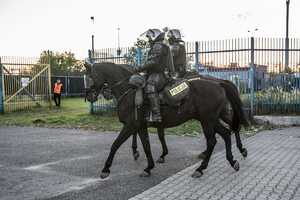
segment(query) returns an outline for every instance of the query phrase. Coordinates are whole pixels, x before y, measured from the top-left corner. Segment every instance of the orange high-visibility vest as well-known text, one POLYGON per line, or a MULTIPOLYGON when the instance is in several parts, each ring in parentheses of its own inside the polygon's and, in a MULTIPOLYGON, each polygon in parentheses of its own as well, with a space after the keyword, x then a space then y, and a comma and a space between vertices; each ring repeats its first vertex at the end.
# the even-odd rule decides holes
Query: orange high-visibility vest
POLYGON ((54 93, 60 94, 61 92, 61 90, 62 84, 59 84, 55 83, 54 93))

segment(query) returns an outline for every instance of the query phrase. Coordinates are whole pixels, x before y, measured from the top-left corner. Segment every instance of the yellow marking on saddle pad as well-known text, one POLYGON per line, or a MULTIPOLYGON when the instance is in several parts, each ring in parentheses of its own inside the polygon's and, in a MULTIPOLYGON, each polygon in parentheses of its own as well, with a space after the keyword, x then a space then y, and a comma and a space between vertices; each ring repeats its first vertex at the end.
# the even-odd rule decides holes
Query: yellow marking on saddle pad
POLYGON ((199 77, 196 78, 188 79, 189 83, 191 81, 197 80, 201 80, 201 78, 199 77))
POLYGON ((174 88, 170 90, 169 91, 172 96, 173 96, 179 93, 188 88, 188 86, 184 81, 183 83, 174 88))

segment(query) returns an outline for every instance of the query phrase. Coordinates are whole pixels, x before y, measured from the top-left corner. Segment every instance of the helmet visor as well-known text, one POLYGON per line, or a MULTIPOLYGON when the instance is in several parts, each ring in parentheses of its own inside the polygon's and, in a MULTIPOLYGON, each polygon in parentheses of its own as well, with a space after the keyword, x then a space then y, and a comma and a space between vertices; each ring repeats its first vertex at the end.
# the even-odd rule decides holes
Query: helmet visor
POLYGON ((144 32, 144 33, 140 35, 140 39, 144 40, 148 42, 154 41, 157 36, 159 35, 160 31, 156 29, 148 29, 148 30, 144 32))
POLYGON ((150 31, 150 29, 146 31, 139 36, 140 39, 146 41, 148 41, 149 36, 148 32, 150 31), (147 36, 148 36, 148 37, 147 38, 147 36))
POLYGON ((168 34, 167 32, 167 37, 170 38, 173 36, 177 39, 181 39, 181 35, 179 31, 176 29, 171 29, 173 30, 169 30, 168 34))

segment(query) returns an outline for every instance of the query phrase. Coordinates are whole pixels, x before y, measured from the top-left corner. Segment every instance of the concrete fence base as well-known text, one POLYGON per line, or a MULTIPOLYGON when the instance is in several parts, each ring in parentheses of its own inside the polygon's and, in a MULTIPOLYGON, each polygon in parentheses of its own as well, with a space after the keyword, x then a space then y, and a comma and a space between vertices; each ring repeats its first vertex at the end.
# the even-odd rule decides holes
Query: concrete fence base
POLYGON ((259 125, 266 125, 287 126, 296 125, 300 125, 300 116, 254 116, 254 122, 255 122, 259 125))

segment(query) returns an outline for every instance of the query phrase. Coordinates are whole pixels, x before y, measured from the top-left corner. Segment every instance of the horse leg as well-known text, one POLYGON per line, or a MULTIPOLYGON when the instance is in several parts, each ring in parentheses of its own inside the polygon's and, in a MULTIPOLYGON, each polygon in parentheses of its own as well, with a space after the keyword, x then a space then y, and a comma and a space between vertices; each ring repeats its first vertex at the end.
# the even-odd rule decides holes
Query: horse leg
POLYGON ((223 126, 219 121, 218 121, 215 126, 215 129, 218 134, 224 139, 226 148, 226 157, 232 167, 237 171, 239 171, 239 163, 235 160, 233 160, 233 157, 231 149, 231 131, 223 126))
POLYGON ((140 175, 141 177, 145 177, 150 176, 151 172, 149 171, 154 168, 154 161, 152 156, 151 151, 150 145, 148 132, 146 127, 142 127, 138 133, 142 143, 144 151, 146 155, 148 162, 148 166, 140 175))
POLYGON ((156 162, 159 163, 164 163, 165 161, 165 157, 168 153, 168 149, 166 144, 164 130, 163 128, 157 128, 159 139, 162 145, 162 147, 163 151, 161 156, 160 156, 156 162))
MULTIPOLYGON (((229 113, 229 103, 227 99, 226 104, 222 109, 219 117, 220 118, 226 123, 230 125, 231 123, 231 117, 229 113)), ((205 151, 199 154, 197 158, 198 159, 204 159, 206 153, 206 149, 205 151)))
MULTIPOLYGON (((220 118, 227 124, 230 125, 232 122, 232 117, 229 112, 229 104, 228 106, 226 105, 222 110, 220 114, 220 118)), ((241 142, 239 130, 238 130, 234 132, 235 135, 237 148, 238 148, 243 157, 246 157, 247 155, 247 149, 245 148, 243 148, 242 142, 241 142)))
POLYGON ((243 148, 242 143, 240 137, 239 130, 234 132, 235 133, 236 143, 237 146, 239 150, 243 157, 247 157, 247 155, 248 153, 246 148, 243 148))
POLYGON ((134 133, 132 139, 132 147, 134 159, 136 162, 139 157, 139 151, 137 151, 137 133, 134 133))
POLYGON ((197 156, 197 159, 201 159, 200 160, 204 159, 205 155, 207 150, 204 151, 197 156))
POLYGON ((111 167, 113 160, 115 154, 118 149, 133 133, 137 132, 132 126, 131 124, 125 124, 123 128, 118 136, 112 145, 109 155, 105 163, 105 166, 102 171, 100 177, 103 179, 109 176, 110 172, 109 168, 111 167))
POLYGON ((195 170, 195 171, 192 175, 192 177, 196 177, 198 178, 202 176, 203 174, 203 170, 206 169, 214 148, 217 142, 215 135, 214 127, 213 123, 209 122, 205 122, 207 123, 201 123, 203 128, 206 139, 207 148, 206 151, 205 156, 199 168, 195 170))

